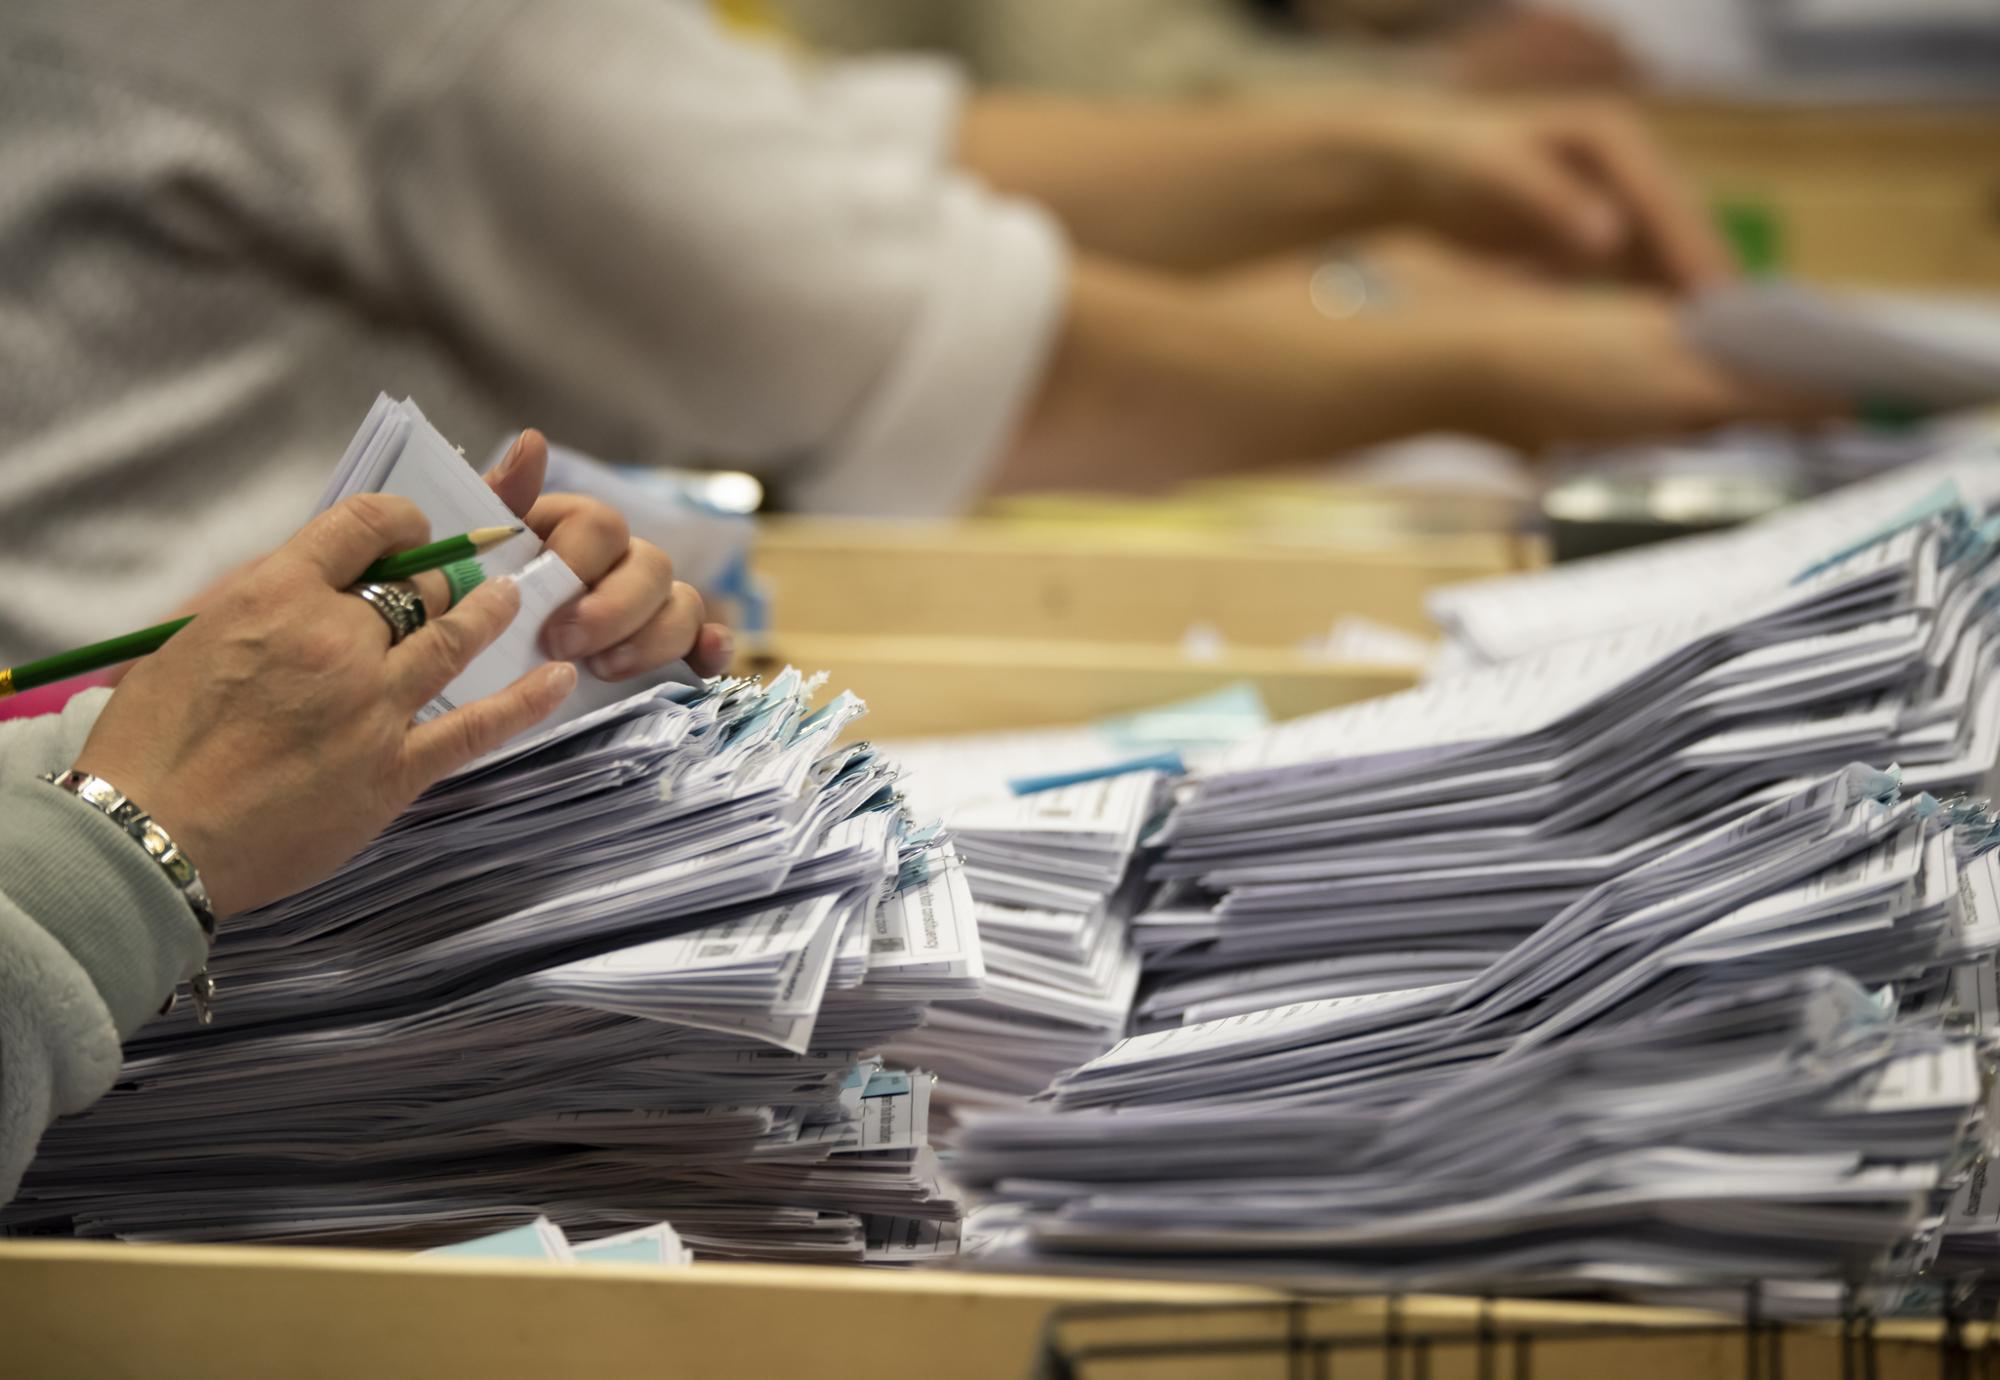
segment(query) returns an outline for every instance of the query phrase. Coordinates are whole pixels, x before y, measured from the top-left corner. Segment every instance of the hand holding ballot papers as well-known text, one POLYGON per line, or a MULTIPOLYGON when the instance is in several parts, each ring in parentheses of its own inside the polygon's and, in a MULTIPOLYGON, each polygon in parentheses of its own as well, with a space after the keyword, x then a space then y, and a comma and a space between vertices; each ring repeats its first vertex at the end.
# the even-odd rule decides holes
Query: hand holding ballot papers
POLYGON ((76 769, 112 782, 146 809, 198 866, 214 913, 223 917, 288 895, 352 857, 430 784, 553 714, 576 684, 575 671, 563 662, 527 666, 430 722, 412 725, 411 716, 501 635, 521 606, 512 581, 491 582, 392 646, 377 614, 346 588, 387 547, 414 546, 424 538, 424 514, 405 500, 355 500, 323 512, 295 538, 221 593, 214 605, 157 653, 140 661, 107 703, 76 759, 76 769))
MULTIPOLYGON (((488 482, 481 482, 413 407, 381 399, 323 502, 324 513, 294 540, 220 592, 217 615, 180 632, 170 654, 146 659, 128 677, 131 691, 108 706, 78 762, 138 798, 194 858, 206 859, 205 883, 220 915, 275 900, 352 855, 428 784, 551 714, 573 696, 578 673, 541 653, 551 647, 623 676, 644 669, 691 654, 704 670, 719 670, 728 657, 728 632, 705 621, 699 594, 672 579, 672 561, 647 543, 630 541, 615 512, 593 501, 540 493, 547 448, 537 433, 522 433, 488 482), (509 526, 517 516, 529 529, 480 559, 509 577, 448 610, 442 574, 416 577, 433 612, 428 625, 381 659, 376 615, 340 591, 383 551, 418 546, 430 530, 509 526), (319 782, 353 805, 328 819, 319 800, 252 787, 297 779, 284 765, 288 743, 324 754, 332 742, 351 779, 319 782), (246 637, 285 649, 247 676, 213 686, 217 667, 242 665, 246 637), (375 718, 435 717, 460 708, 453 722, 421 724, 407 734, 376 731, 375 718), (398 495, 400 503, 340 508, 337 500, 372 490, 398 495), (291 814, 318 813, 319 828, 300 829, 291 814), (266 837, 309 842, 267 846, 266 837)), ((625 693, 593 675, 565 712, 580 713, 625 693)))
POLYGON ((440 709, 486 694, 546 660, 580 658, 580 686, 563 711, 573 717, 613 703, 637 687, 632 678, 642 672, 689 683, 725 668, 731 651, 726 630, 706 622, 700 597, 691 587, 674 582, 671 559, 648 543, 632 540, 617 513, 598 501, 540 493, 547 446, 537 433, 525 432, 483 481, 410 402, 379 397, 322 495, 322 508, 354 493, 383 491, 416 501, 439 531, 522 520, 530 530, 481 558, 489 575, 510 574, 521 593, 521 613, 497 642, 440 693, 433 706, 440 709))
MULTIPOLYGON (((810 710, 818 684, 790 670, 770 680, 598 687, 535 729, 511 736, 427 792, 331 877, 225 923, 209 962, 221 993, 212 1027, 176 1011, 132 1038, 117 1090, 50 1131, 21 1191, 0 1213, 6 1228, 176 1239, 335 1240, 430 1246, 545 1216, 584 1239, 668 1220, 698 1253, 775 1259, 913 1261, 955 1249, 958 1202, 926 1140, 931 1077, 886 1067, 875 1050, 922 1022, 930 1001, 978 997, 987 975, 963 866, 943 833, 909 818, 893 790, 894 769, 866 745, 841 741, 864 707, 849 694, 810 710)), ((381 489, 415 500, 439 527, 508 509, 413 409, 382 402, 370 416, 327 496, 381 489)), ((560 556, 527 534, 490 560, 544 610, 568 605, 582 585, 560 556)), ((495 641, 449 685, 547 675, 533 624, 522 639, 495 641)), ((410 730, 442 732, 459 713, 432 700, 446 718, 410 730)), ((416 711, 442 675, 403 705, 416 711)))

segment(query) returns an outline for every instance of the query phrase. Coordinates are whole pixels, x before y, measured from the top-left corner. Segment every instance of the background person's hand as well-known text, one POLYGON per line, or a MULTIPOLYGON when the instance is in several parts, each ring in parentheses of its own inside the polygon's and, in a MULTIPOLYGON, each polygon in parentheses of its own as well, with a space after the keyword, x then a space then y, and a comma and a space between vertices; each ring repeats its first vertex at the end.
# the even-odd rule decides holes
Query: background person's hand
POLYGON ((704 601, 694 586, 675 580, 672 559, 655 544, 632 537, 624 519, 614 508, 598 500, 575 494, 541 494, 548 461, 547 441, 533 429, 522 432, 501 462, 487 476, 488 485, 590 588, 569 607, 552 615, 542 631, 544 650, 554 658, 582 661, 599 679, 622 680, 686 658, 695 673, 709 677, 728 669, 734 643, 727 627, 707 619, 704 601))
POLYGON ((1391 104, 1363 122, 1362 144, 1381 159, 1387 218, 1427 228, 1484 251, 1532 261, 1571 273, 1615 276, 1686 292, 1727 280, 1735 271, 1724 240, 1638 120, 1618 103, 1595 100, 1556 100, 1516 104, 1465 105, 1441 100, 1391 104))
POLYGON ((1832 420, 1843 412, 1842 404, 1736 375, 1698 352, 1683 333, 1672 300, 1633 288, 1508 295, 1492 299, 1485 309, 1462 314, 1457 321, 1472 346, 1467 419, 1476 432, 1532 452, 1550 444, 1629 441, 1678 435, 1737 422, 1763 421, 1807 427, 1832 420))
POLYGON ((104 709, 74 766, 109 780, 157 820, 194 861, 221 916, 289 895, 329 874, 389 824, 423 789, 549 715, 576 684, 576 669, 563 661, 541 666, 501 692, 417 726, 410 719, 504 629, 520 607, 512 580, 490 581, 392 649, 385 620, 346 588, 379 556, 427 541, 429 525, 413 503, 381 494, 342 501, 217 595, 194 623, 132 669, 104 709))

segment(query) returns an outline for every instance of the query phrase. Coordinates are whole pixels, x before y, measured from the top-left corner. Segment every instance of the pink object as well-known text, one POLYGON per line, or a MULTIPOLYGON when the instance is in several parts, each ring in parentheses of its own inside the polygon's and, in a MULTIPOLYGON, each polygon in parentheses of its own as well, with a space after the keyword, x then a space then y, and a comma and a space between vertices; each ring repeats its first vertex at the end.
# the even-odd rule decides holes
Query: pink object
POLYGON ((32 717, 59 712, 71 697, 83 691, 108 682, 113 672, 107 669, 26 691, 0 700, 0 720, 32 717))

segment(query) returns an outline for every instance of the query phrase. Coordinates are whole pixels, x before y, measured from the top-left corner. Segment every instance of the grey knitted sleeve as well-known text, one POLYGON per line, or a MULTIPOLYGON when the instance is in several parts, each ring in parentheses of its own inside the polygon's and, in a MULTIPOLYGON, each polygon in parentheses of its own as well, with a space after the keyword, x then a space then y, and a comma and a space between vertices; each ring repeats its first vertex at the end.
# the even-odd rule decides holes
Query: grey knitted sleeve
POLYGON ((43 1129, 55 1116, 81 1111, 110 1087, 120 1067, 119 1045, 203 959, 203 940, 191 912, 165 875, 119 827, 93 808, 36 778, 69 766, 109 694, 101 691, 79 696, 59 715, 0 724, 0 1203, 12 1197, 43 1129))

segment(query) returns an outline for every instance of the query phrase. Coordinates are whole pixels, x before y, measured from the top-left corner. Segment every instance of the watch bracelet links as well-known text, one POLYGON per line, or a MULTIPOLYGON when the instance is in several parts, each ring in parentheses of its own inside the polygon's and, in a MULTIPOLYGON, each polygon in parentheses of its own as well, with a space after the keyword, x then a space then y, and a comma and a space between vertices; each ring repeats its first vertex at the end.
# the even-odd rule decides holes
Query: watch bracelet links
MULTIPOLYGON (((161 826, 109 781, 75 769, 42 775, 41 779, 77 797, 118 824, 164 872, 194 914, 207 946, 212 947, 216 934, 216 918, 206 890, 193 863, 161 826)), ((205 961, 187 981, 200 1025, 212 1024, 215 984, 205 961)), ((175 1008, 178 992, 170 994, 161 1009, 161 1015, 175 1008)))

